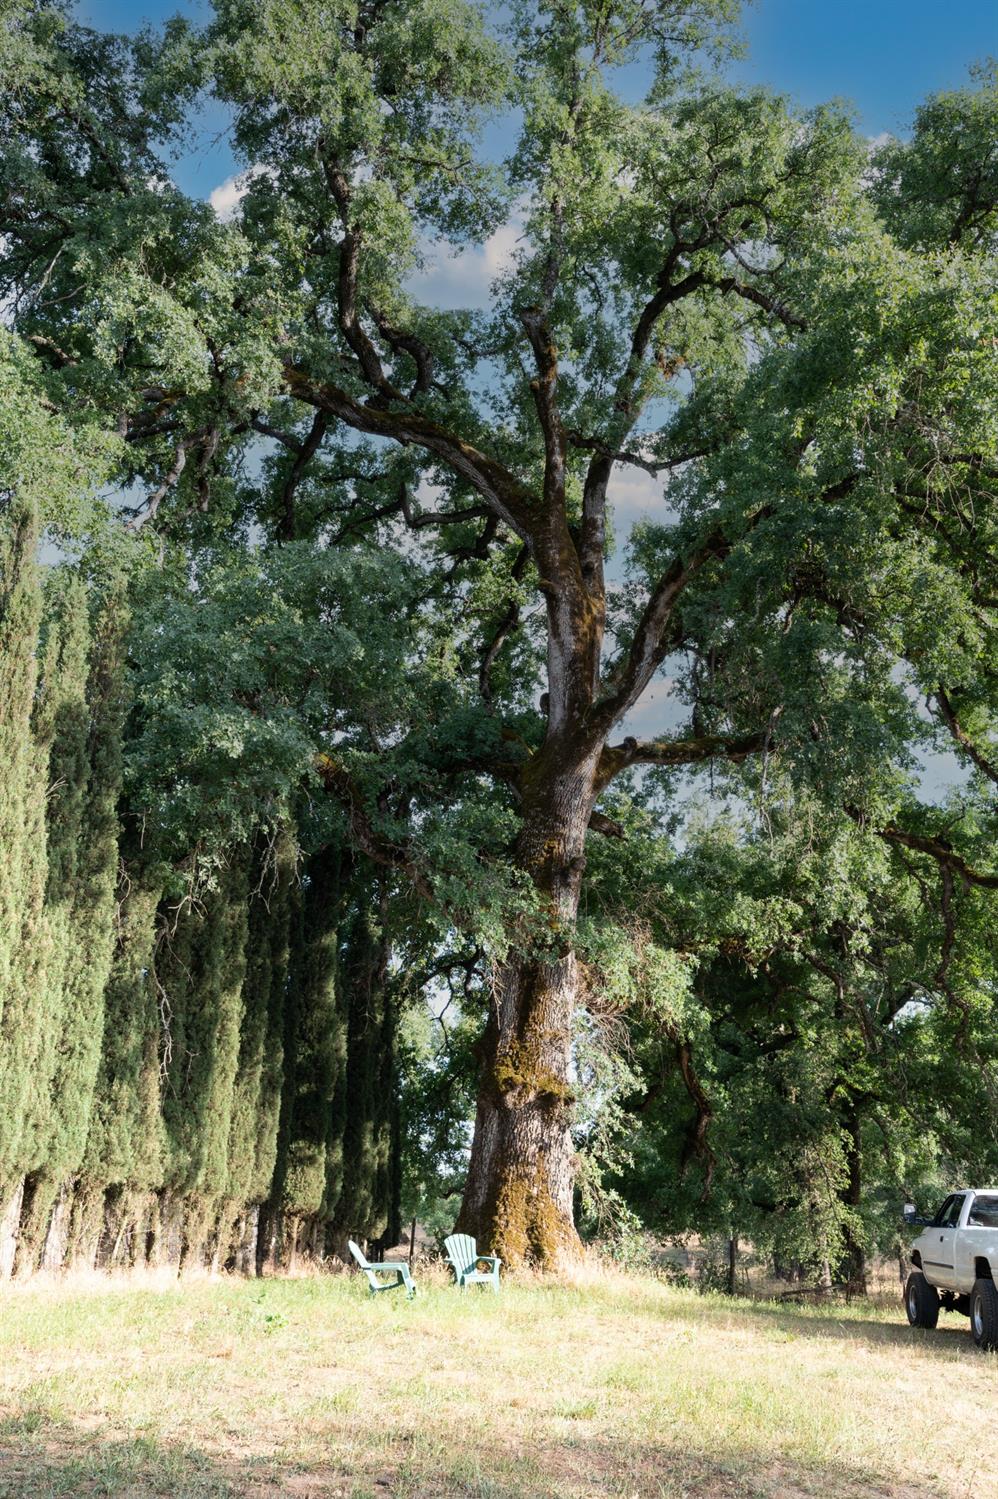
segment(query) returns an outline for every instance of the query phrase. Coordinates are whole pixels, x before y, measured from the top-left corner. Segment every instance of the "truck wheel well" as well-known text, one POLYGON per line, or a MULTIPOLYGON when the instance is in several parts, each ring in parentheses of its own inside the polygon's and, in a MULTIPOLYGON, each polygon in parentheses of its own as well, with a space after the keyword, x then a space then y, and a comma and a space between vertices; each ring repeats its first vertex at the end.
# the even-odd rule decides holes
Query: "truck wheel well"
POLYGON ((992 1270, 988 1259, 982 1257, 975 1259, 975 1277, 978 1279, 993 1280, 992 1270))
POLYGON ((911 1261, 914 1266, 920 1269, 921 1267, 921 1256, 919 1251, 915 1250, 911 1256, 911 1261))

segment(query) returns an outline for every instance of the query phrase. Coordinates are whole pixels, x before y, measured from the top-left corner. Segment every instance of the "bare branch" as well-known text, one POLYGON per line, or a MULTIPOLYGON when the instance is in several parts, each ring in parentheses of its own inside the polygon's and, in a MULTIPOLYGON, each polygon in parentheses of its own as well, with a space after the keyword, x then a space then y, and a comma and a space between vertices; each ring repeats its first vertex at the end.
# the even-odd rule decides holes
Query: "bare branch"
POLYGON ((176 448, 173 466, 157 489, 152 493, 138 506, 129 511, 131 517, 126 526, 127 530, 136 531, 149 521, 154 520, 163 499, 180 479, 186 465, 188 450, 197 439, 191 438, 180 441, 176 448))

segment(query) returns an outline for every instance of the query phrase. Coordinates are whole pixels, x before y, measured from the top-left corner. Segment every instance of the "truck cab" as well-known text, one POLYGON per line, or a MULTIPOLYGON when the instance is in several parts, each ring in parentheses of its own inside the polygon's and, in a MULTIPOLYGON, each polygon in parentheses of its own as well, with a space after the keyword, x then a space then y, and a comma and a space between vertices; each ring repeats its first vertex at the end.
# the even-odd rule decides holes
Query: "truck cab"
POLYGON ((918 1218, 911 1209, 906 1212, 906 1221, 922 1228, 911 1247, 912 1272, 906 1285, 905 1302, 909 1323, 914 1326, 935 1328, 940 1308, 970 1316, 973 1339, 981 1348, 998 1348, 998 1188, 982 1189, 962 1189, 949 1195, 932 1218, 918 1218))

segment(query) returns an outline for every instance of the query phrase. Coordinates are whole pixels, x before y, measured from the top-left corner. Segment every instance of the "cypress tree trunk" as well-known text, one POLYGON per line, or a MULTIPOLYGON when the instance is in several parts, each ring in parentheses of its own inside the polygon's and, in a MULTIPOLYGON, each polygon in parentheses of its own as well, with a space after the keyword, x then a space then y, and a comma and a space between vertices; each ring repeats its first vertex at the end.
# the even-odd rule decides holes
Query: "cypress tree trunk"
POLYGON ((532 879, 547 922, 546 951, 539 940, 513 948, 497 974, 482 1050, 482 1071, 471 1160, 458 1226, 513 1267, 528 1260, 549 1267, 579 1252, 573 1216, 574 1153, 569 1126, 572 1101, 570 1039, 573 1015, 580 1001, 580 973, 572 943, 583 870, 585 836, 596 795, 596 754, 561 754, 553 772, 542 765, 526 788, 516 860, 532 879))

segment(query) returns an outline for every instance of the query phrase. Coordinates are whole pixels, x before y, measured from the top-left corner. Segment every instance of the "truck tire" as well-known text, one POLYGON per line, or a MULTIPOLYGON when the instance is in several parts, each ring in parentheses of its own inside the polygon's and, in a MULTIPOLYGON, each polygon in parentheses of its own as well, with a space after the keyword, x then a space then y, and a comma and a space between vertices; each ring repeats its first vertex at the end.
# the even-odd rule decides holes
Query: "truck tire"
POLYGON ((992 1280, 983 1278, 975 1281, 970 1300, 970 1316, 971 1332, 976 1346, 984 1350, 998 1350, 998 1290, 992 1280))
POLYGON ((932 1330, 937 1326, 940 1308, 940 1299, 937 1289, 928 1282, 921 1271, 916 1270, 909 1275, 905 1292, 905 1307, 910 1326, 932 1330))

